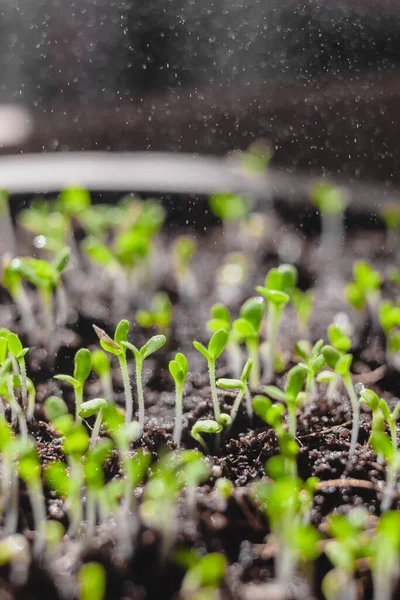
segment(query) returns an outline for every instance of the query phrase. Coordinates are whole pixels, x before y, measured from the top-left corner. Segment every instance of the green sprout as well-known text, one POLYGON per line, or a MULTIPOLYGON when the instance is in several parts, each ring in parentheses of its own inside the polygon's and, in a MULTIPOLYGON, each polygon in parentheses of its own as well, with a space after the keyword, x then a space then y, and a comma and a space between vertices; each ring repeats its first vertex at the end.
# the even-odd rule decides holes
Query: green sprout
POLYGON ((21 211, 17 217, 17 224, 36 236, 33 242, 34 246, 47 250, 53 254, 57 254, 64 246, 70 234, 70 225, 69 218, 60 213, 47 199, 42 199, 36 198, 28 208, 21 211))
POLYGON ((228 334, 228 341, 226 345, 226 349, 230 370, 234 376, 239 376, 241 371, 242 364, 242 354, 239 345, 240 338, 236 334, 231 328, 231 316, 227 307, 220 303, 212 305, 211 312, 211 318, 207 323, 207 327, 210 332, 214 333, 220 329, 224 329, 228 334))
POLYGON ((220 422, 221 413, 218 400, 215 379, 215 365, 216 361, 222 354, 228 342, 228 332, 224 329, 219 329, 212 335, 207 348, 199 342, 195 341, 192 343, 195 349, 206 358, 208 364, 209 376, 213 406, 214 416, 217 422, 220 422))
MULTIPOLYGON (((360 402, 364 404, 369 407, 372 413, 371 433, 369 440, 370 444, 373 432, 381 428, 381 420, 382 414, 379 407, 380 401, 379 397, 376 393, 369 389, 363 388, 360 393, 360 402)), ((384 459, 378 455, 378 461, 382 461, 384 459)), ((395 434, 395 436, 395 443, 397 447, 395 434)))
POLYGON ((104 398, 96 398, 82 403, 78 414, 80 418, 85 419, 92 417, 94 415, 96 415, 96 419, 92 431, 90 443, 90 447, 92 448, 96 442, 99 436, 100 428, 102 423, 103 417, 103 409, 107 402, 104 398))
POLYGON ((209 449, 208 445, 204 439, 202 434, 207 434, 216 435, 216 451, 218 450, 219 444, 219 435, 224 428, 230 427, 232 421, 230 415, 221 412, 218 422, 211 419, 198 420, 192 427, 190 434, 202 447, 206 453, 209 453, 209 449))
POLYGON ((379 322, 385 334, 386 342, 386 357, 389 364, 396 369, 400 369, 400 305, 393 305, 393 303, 389 301, 382 301, 379 306, 379 322))
POLYGON ((329 540, 324 547, 325 552, 334 567, 325 577, 322 583, 322 590, 327 600, 339 600, 343 598, 353 598, 357 596, 355 577, 357 560, 370 556, 371 548, 369 539, 365 530, 367 518, 367 512, 360 508, 355 508, 346 516, 337 514, 328 516, 328 530, 333 539, 329 540))
POLYGON ((265 304, 263 298, 259 297, 255 297, 247 300, 242 306, 240 310, 240 318, 234 321, 232 327, 237 339, 245 341, 247 348, 248 356, 252 359, 253 365, 250 375, 250 387, 255 390, 259 385, 260 376, 259 359, 259 332, 265 309, 265 304))
POLYGON ((53 292, 62 289, 61 275, 68 263, 70 256, 70 249, 65 246, 57 255, 51 263, 46 261, 30 257, 23 257, 13 259, 10 264, 10 269, 32 285, 37 288, 42 303, 43 315, 43 325, 45 333, 45 339, 49 340, 53 327, 53 292))
POLYGON ((217 553, 211 553, 199 558, 190 567, 186 573, 181 586, 180 595, 183 600, 189 600, 195 598, 199 600, 218 600, 219 596, 219 588, 224 578, 227 567, 227 561, 225 557, 217 553))
POLYGON ((68 408, 64 400, 57 396, 50 396, 45 400, 44 405, 44 411, 47 419, 52 423, 53 423, 60 417, 64 416, 68 414, 68 408))
POLYGON ((168 295, 163 292, 158 292, 152 299, 150 310, 139 310, 136 314, 136 320, 141 327, 146 328, 155 327, 158 332, 163 334, 168 335, 172 321, 172 305, 168 295))
POLYGON ((175 276, 180 297, 184 299, 189 299, 193 297, 197 290, 197 283, 190 268, 191 263, 197 246, 195 241, 192 237, 186 236, 180 236, 174 240, 172 247, 172 256, 175 276))
POLYGON ((222 193, 213 195, 209 199, 209 203, 212 213, 222 221, 224 225, 227 223, 240 221, 246 217, 250 211, 249 200, 236 194, 230 193, 222 193))
POLYGON ((102 349, 97 349, 92 352, 92 369, 100 379, 102 386, 104 395, 108 400, 113 401, 113 390, 111 374, 111 366, 110 361, 107 355, 102 349))
POLYGON ((225 500, 229 499, 232 495, 234 491, 234 486, 232 482, 228 479, 224 477, 219 477, 216 482, 215 485, 215 489, 219 496, 225 500))
POLYGON ((102 600, 105 598, 106 588, 106 573, 104 568, 101 564, 94 562, 83 564, 78 573, 78 580, 80 588, 79 600, 102 600))
POLYGON ((280 323, 284 308, 290 299, 297 280, 297 271, 295 267, 286 263, 277 268, 270 269, 266 278, 264 287, 258 286, 256 291, 266 298, 268 312, 267 314, 266 337, 268 344, 267 367, 266 377, 267 381, 271 380, 275 372, 276 359, 278 354, 277 347, 277 342, 280 323))
POLYGON ((321 243, 321 254, 331 260, 333 256, 340 256, 344 238, 344 213, 347 203, 347 199, 342 189, 326 182, 318 182, 312 188, 310 194, 311 200, 320 213, 322 222, 321 243))
POLYGON ((353 266, 353 280, 345 287, 345 300, 357 311, 364 311, 367 307, 370 318, 375 326, 378 305, 380 300, 380 290, 382 283, 382 279, 379 273, 375 270, 365 261, 356 261, 353 266))
POLYGON ((103 520, 108 517, 109 505, 106 495, 104 476, 104 465, 110 454, 113 448, 113 442, 108 438, 104 438, 98 443, 90 448, 87 454, 84 466, 84 475, 86 486, 86 508, 87 536, 90 537, 94 534, 96 522, 97 512, 102 515, 103 520))
POLYGON ((80 413, 83 397, 83 388, 86 381, 90 374, 92 367, 91 358, 91 354, 89 350, 82 347, 75 355, 74 364, 74 372, 73 376, 65 375, 55 375, 55 379, 69 383, 74 388, 75 398, 75 417, 78 422, 81 420, 80 413))
POLYGON ((106 332, 95 325, 93 327, 102 347, 105 351, 117 356, 119 363, 123 382, 125 398, 125 416, 126 422, 131 422, 133 415, 133 400, 126 356, 126 346, 122 343, 127 341, 130 325, 127 320, 121 320, 117 326, 114 336, 114 339, 110 338, 106 332))
POLYGON ((295 288, 292 293, 291 300, 295 310, 298 322, 299 330, 303 336, 308 337, 309 323, 310 317, 313 309, 314 301, 314 295, 312 291, 308 290, 304 292, 297 288, 295 288))
POLYGON ((175 404, 176 410, 175 422, 173 434, 173 441, 178 445, 180 444, 182 432, 182 410, 184 385, 188 372, 188 363, 185 355, 181 353, 177 353, 174 360, 169 361, 169 371, 175 382, 176 392, 175 404))
POLYGON ((8 350, 11 356, 14 357, 18 364, 22 387, 22 402, 26 412, 26 416, 28 421, 32 420, 34 411, 34 400, 28 404, 28 392, 27 390, 28 386, 25 357, 29 350, 29 348, 24 348, 17 334, 10 332, 7 336, 8 350))
POLYGON ((34 337, 35 333, 35 320, 32 308, 32 304, 23 284, 23 277, 14 269, 12 260, 4 260, 2 267, 3 273, 1 282, 3 286, 9 293, 14 303, 17 307, 19 314, 21 318, 24 331, 28 334, 30 339, 34 337))
POLYGON ((296 419, 296 410, 304 401, 304 395, 302 392, 307 376, 307 369, 301 365, 297 365, 288 372, 287 380, 284 392, 275 386, 266 386, 264 390, 266 394, 276 400, 286 402, 289 421, 289 432, 291 436, 295 437, 297 428, 296 419))
POLYGON ((400 555, 400 514, 396 511, 388 511, 380 517, 372 543, 372 555, 371 568, 373 581, 374 595, 374 600, 391 600, 393 596, 393 591, 394 585, 397 579, 397 568, 400 555))
POLYGON ((341 353, 345 354, 350 350, 351 346, 351 340, 342 330, 338 325, 333 323, 328 326, 327 334, 330 344, 337 350, 341 353))
POLYGON ((305 361, 298 363, 307 370, 306 387, 306 396, 305 403, 307 404, 312 402, 315 398, 315 379, 317 375, 326 365, 326 360, 322 353, 322 348, 324 344, 323 340, 318 340, 312 347, 309 342, 302 340, 294 344, 296 355, 305 361))
POLYGON ((251 399, 248 387, 248 382, 253 366, 253 359, 249 358, 244 366, 240 379, 228 379, 222 378, 217 381, 216 385, 220 388, 226 390, 240 390, 236 397, 230 414, 231 422, 232 424, 236 417, 242 401, 243 397, 246 396, 247 404, 247 411, 250 418, 252 417, 252 410, 251 399))
POLYGON ((38 555, 44 550, 45 544, 45 533, 44 529, 46 520, 46 511, 41 479, 41 469, 39 455, 32 443, 25 443, 19 453, 18 470, 19 477, 25 482, 28 491, 33 514, 36 535, 34 545, 34 550, 38 555))
POLYGON ((145 410, 143 390, 142 379, 143 363, 145 359, 165 345, 166 341, 166 337, 163 335, 156 335, 149 339, 143 347, 140 350, 132 344, 126 341, 121 341, 121 345, 128 349, 130 349, 134 355, 136 367, 136 381, 139 411, 139 417, 138 419, 141 433, 143 432, 144 426, 144 414, 145 410))
POLYGON ((290 584, 299 563, 315 560, 320 552, 318 545, 320 537, 315 528, 309 524, 309 515, 313 496, 316 486, 316 480, 312 478, 305 482, 297 478, 283 477, 277 480, 259 484, 255 491, 255 501, 266 513, 269 520, 270 528, 274 539, 278 546, 278 550, 275 554, 275 570, 278 583, 286 588, 290 584))
POLYGON ((15 396, 14 390, 22 387, 20 377, 11 373, 10 374, 11 364, 10 358, 2 366, 0 369, 0 394, 9 404, 12 411, 12 417, 14 420, 16 415, 21 436, 26 441, 28 437, 28 429, 25 414, 18 402, 15 396))
MULTIPOLYGON (((382 413, 375 418, 374 425, 370 439, 371 446, 378 456, 383 457, 387 464, 386 479, 386 485, 381 504, 381 511, 385 513, 391 506, 395 483, 395 478, 396 474, 400 469, 400 452, 397 447, 397 440, 394 442, 385 432, 385 418, 382 413)), ((387 417, 391 417, 388 409, 387 417)))

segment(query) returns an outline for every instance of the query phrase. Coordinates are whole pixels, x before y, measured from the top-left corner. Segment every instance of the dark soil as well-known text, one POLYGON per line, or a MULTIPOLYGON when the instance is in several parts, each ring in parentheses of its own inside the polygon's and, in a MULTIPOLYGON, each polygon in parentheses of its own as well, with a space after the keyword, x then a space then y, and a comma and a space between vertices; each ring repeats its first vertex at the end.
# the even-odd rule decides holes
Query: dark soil
MULTIPOLYGON (((273 552, 265 539, 270 530, 265 517, 251 502, 251 484, 265 476, 265 462, 278 453, 275 432, 256 417, 251 422, 242 408, 229 436, 222 441, 220 451, 215 454, 211 442, 212 477, 197 490, 194 510, 189 509, 186 494, 182 495, 177 506, 177 533, 174 548, 193 548, 201 553, 223 552, 230 564, 220 596, 225 600, 252 598, 252 584, 266 584, 274 578, 273 552), (222 476, 234 482, 234 492, 228 500, 222 499, 214 489, 215 479, 222 476)), ((229 243, 218 228, 197 236, 200 248, 195 259, 194 270, 199 286, 199 295, 188 303, 180 302, 175 283, 168 268, 159 275, 157 288, 167 291, 174 305, 174 320, 167 347, 146 362, 144 372, 147 425, 143 437, 136 445, 148 448, 155 462, 163 448, 173 448, 174 389, 168 370, 168 362, 178 349, 187 354, 191 371, 185 388, 183 448, 197 447, 188 431, 199 417, 213 417, 205 362, 192 347, 192 340, 206 341, 208 335, 205 326, 212 303, 222 300, 223 289, 215 285, 215 275, 223 261, 229 243)), ((363 410, 356 455, 349 461, 351 414, 348 397, 342 392, 329 404, 322 384, 315 402, 298 415, 298 469, 301 479, 316 475, 320 480, 312 511, 312 523, 319 527, 330 512, 347 513, 353 506, 365 506, 372 515, 378 515, 385 472, 368 444, 371 416, 363 410)), ((107 572, 107 600, 156 600, 177 598, 185 571, 169 556, 161 561, 159 534, 141 522, 131 557, 122 559, 115 550, 118 531, 111 526, 80 546, 66 540, 64 558, 57 565, 57 571, 47 569, 45 563, 32 563, 26 584, 22 587, 11 580, 9 567, 0 568, 0 600, 59 600, 77 597, 75 575, 82 563, 94 560, 103 564, 107 572)), ((384 254, 384 233, 378 228, 366 232, 352 228, 341 257, 334 257, 334 264, 319 264, 315 257, 318 240, 311 235, 315 231, 301 229, 292 214, 292 224, 283 226, 281 221, 271 218, 270 235, 250 254, 248 279, 232 291, 230 306, 235 317, 242 301, 255 294, 254 286, 262 283, 269 268, 288 261, 289 249, 299 248, 295 262, 300 274, 299 285, 304 289, 315 286, 317 299, 311 322, 311 338, 326 337, 326 327, 338 311, 349 311, 342 298, 341 287, 350 279, 353 261, 361 257, 371 261, 384 274, 391 265, 391 257, 384 254)), ((79 347, 96 347, 97 339, 92 327, 93 322, 111 334, 122 315, 132 323, 131 339, 138 346, 152 333, 135 326, 135 309, 147 303, 152 291, 144 291, 118 315, 110 295, 111 284, 83 263, 72 288, 67 286, 70 303, 70 317, 67 329, 61 332, 55 361, 40 344, 34 345, 28 355, 28 372, 37 387, 36 419, 30 427, 30 434, 35 438, 43 466, 56 459, 63 459, 60 440, 50 424, 45 421, 42 403, 49 395, 62 393, 72 412, 73 396, 70 386, 52 379, 55 373, 72 373, 74 354, 79 347)), ((354 379, 371 380, 371 386, 388 399, 400 395, 400 380, 397 374, 388 371, 382 380, 374 382, 373 370, 384 363, 383 340, 362 320, 355 320, 354 379)), ((320 588, 321 580, 330 567, 326 557, 322 554, 307 587, 298 582, 304 598, 322 598, 320 588)), ((299 336, 294 315, 289 310, 282 321, 280 347, 288 351, 299 336)), ((6 293, 1 293, 0 324, 24 335, 6 293)), ((33 526, 29 499, 21 482, 19 531, 28 536, 33 526)), ((69 525, 63 502, 45 487, 48 516, 69 525)), ((86 399, 102 394, 100 383, 93 374, 85 390, 86 399)), ((361 598, 371 598, 371 584, 367 573, 359 573, 361 598)), ((119 476, 118 456, 113 455, 106 465, 106 480, 119 476)), ((115 399, 122 402, 122 385, 119 369, 115 363, 113 373, 115 399)), ((229 412, 234 395, 220 393, 221 409, 229 412)), ((230 376, 223 359, 219 363, 220 374, 230 376)), ((167 236, 161 240, 162 249, 170 246, 167 236)), ((393 508, 399 508, 399 497, 394 497, 393 508)), ((276 382, 282 384, 283 373, 276 382)), ((140 488, 136 493, 140 503, 140 488)))

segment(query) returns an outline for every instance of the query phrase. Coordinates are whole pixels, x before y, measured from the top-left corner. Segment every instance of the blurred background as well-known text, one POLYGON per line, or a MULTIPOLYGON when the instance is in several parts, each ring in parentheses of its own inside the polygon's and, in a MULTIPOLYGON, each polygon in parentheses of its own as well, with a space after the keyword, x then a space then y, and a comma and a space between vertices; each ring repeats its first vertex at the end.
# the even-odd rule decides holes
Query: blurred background
POLYGON ((0 139, 3 153, 92 149, 178 151, 223 154, 233 149, 244 149, 256 138, 269 138, 275 150, 274 165, 309 173, 329 173, 392 184, 400 181, 399 164, 400 38, 400 0, 388 0, 152 0, 0 0, 0 100, 6 106, 21 106, 26 135, 22 135, 19 124, 0 112, 0 139))

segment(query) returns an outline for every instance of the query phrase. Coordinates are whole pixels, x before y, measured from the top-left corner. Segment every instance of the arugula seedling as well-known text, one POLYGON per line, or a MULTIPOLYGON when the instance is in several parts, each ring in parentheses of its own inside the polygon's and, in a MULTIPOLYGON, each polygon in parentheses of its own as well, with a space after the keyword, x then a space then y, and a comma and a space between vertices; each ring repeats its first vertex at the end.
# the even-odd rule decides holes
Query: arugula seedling
POLYGON ((61 381, 68 383, 73 387, 75 395, 75 418, 77 422, 81 422, 80 412, 83 399, 83 388, 86 381, 90 374, 92 367, 91 358, 91 354, 89 350, 82 347, 75 355, 74 362, 74 372, 73 376, 65 375, 55 375, 54 378, 61 381))
POLYGON ((36 533, 34 545, 34 550, 36 554, 40 554, 45 549, 45 533, 44 529, 46 521, 46 511, 41 479, 41 469, 39 455, 32 443, 27 444, 25 442, 19 452, 18 471, 19 477, 24 481, 27 487, 34 519, 34 524, 36 533))
POLYGON ((249 383, 252 389, 256 389, 259 385, 260 376, 259 359, 259 332, 262 320, 265 310, 265 304, 263 298, 258 297, 248 299, 242 306, 240 310, 240 318, 234 321, 232 326, 233 330, 237 337, 246 343, 248 355, 252 360, 253 365, 251 370, 249 383))
MULTIPOLYGON (((371 439, 374 431, 380 429, 381 425, 381 412, 379 406, 380 401, 378 395, 370 389, 363 389, 360 393, 360 402, 364 404, 370 408, 372 413, 371 434, 369 440, 371 444, 371 439)), ((383 458, 378 454, 378 462, 381 462, 383 458)))
POLYGON ((381 504, 381 511, 384 512, 388 510, 392 502, 392 498, 395 485, 395 478, 396 474, 400 469, 400 452, 397 447, 397 442, 394 444, 391 438, 384 432, 384 416, 379 415, 376 419, 370 440, 371 446, 378 456, 383 456, 387 464, 386 479, 386 486, 381 504))
POLYGON ((172 319, 172 305, 168 295, 163 292, 158 292, 153 297, 150 310, 139 310, 136 314, 136 319, 139 325, 144 328, 148 328, 155 327, 159 333, 161 333, 167 336, 171 327, 172 319))
POLYGON ((20 432, 21 436, 24 440, 28 440, 28 429, 25 414, 15 397, 14 389, 21 387, 20 378, 16 375, 10 374, 11 364, 10 358, 7 360, 0 369, 0 394, 8 403, 11 407, 13 418, 17 417, 20 432))
POLYGON ((310 195, 311 200, 318 210, 321 216, 321 221, 322 227, 320 248, 322 256, 330 260, 334 257, 341 254, 344 238, 344 213, 347 203, 347 199, 343 189, 322 181, 315 184, 311 190, 310 195))
POLYGON ((225 557, 217 553, 211 553, 198 559, 193 566, 190 567, 186 573, 182 582, 180 593, 183 600, 187 600, 195 598, 206 600, 217 600, 219 593, 218 591, 224 578, 227 567, 227 561, 225 557))
POLYGON ((301 561, 313 561, 320 553, 318 545, 320 537, 316 529, 308 523, 309 514, 316 483, 313 478, 306 482, 302 482, 299 478, 283 477, 275 481, 259 484, 255 491, 255 501, 267 514, 272 534, 279 546, 279 550, 275 553, 275 570, 278 583, 286 588, 290 583, 294 575, 297 565, 301 561))
POLYGON ((344 333, 338 325, 333 323, 328 326, 327 334, 330 344, 337 350, 342 354, 346 354, 350 350, 351 346, 351 341, 349 337, 344 333))
POLYGON ((282 317, 284 307, 286 306, 290 299, 297 280, 297 271, 295 267, 286 263, 277 268, 270 269, 266 278, 264 287, 260 286, 256 288, 257 292, 266 298, 268 311, 266 325, 266 336, 268 347, 266 376, 267 382, 271 380, 275 372, 275 364, 277 353, 277 340, 280 322, 282 317))
POLYGON ((106 353, 103 350, 97 349, 92 352, 91 358, 92 360, 92 369, 100 379, 102 386, 104 395, 109 401, 113 401, 113 390, 111 374, 111 364, 109 359, 106 353))
POLYGON ((310 290, 304 291, 304 292, 297 288, 295 288, 292 293, 291 300, 295 310, 297 318, 299 330, 303 336, 308 337, 309 323, 310 317, 313 309, 314 301, 314 293, 310 290))
POLYGON ((228 341, 226 346, 226 350, 228 357, 229 366, 230 370, 235 377, 239 377, 242 366, 242 355, 239 343, 240 337, 239 339, 231 327, 231 316, 227 307, 220 303, 212 305, 211 312, 211 318, 207 323, 207 328, 211 333, 215 333, 220 329, 226 330, 228 334, 228 341))
POLYGON ((328 366, 333 369, 338 376, 340 376, 346 389, 351 403, 352 411, 352 417, 353 421, 352 426, 351 440, 349 452, 349 458, 354 454, 358 438, 360 409, 359 402, 351 379, 350 368, 353 358, 351 354, 347 354, 341 355, 339 351, 331 346, 323 346, 322 351, 328 366))
POLYGON ((14 270, 12 260, 4 260, 2 266, 3 270, 2 279, 2 284, 9 293, 13 301, 17 308, 22 321, 24 331, 28 334, 29 339, 33 339, 35 334, 35 320, 32 308, 32 304, 23 284, 23 279, 21 275, 14 270))
POLYGON ((289 371, 284 392, 275 386, 266 386, 264 390, 266 394, 276 400, 286 402, 289 421, 289 432, 291 436, 295 437, 297 428, 296 419, 296 410, 304 400, 304 395, 302 392, 307 376, 307 369, 300 365, 297 365, 289 371))
POLYGON ((78 414, 80 418, 85 419, 92 417, 94 415, 96 415, 96 419, 93 427, 90 442, 90 448, 92 448, 96 442, 99 436, 100 428, 102 423, 103 417, 103 410, 107 403, 106 399, 100 398, 96 398, 82 403, 78 414))
POLYGON ((306 369, 307 373, 306 384, 306 396, 305 403, 311 403, 315 397, 315 379, 317 375, 326 365, 326 360, 322 353, 322 348, 324 344, 322 339, 316 342, 313 347, 306 341, 300 341, 294 345, 296 355, 303 359, 304 362, 300 362, 299 364, 306 369))
POLYGON ((374 327, 376 323, 377 308, 380 300, 380 290, 382 283, 382 279, 379 273, 374 269, 365 261, 356 261, 353 266, 353 280, 345 287, 345 300, 357 311, 362 311, 367 308, 374 327))
POLYGON ((105 598, 106 588, 106 573, 104 568, 101 564, 94 562, 90 562, 83 565, 78 572, 78 580, 80 588, 79 600, 102 600, 105 598))
POLYGON ((328 516, 328 530, 333 539, 328 541, 323 549, 334 567, 328 574, 322 582, 322 589, 327 600, 336 600, 341 597, 351 599, 356 598, 357 593, 356 584, 354 577, 356 569, 356 561, 361 558, 369 557, 371 552, 370 541, 365 531, 367 516, 365 509, 356 508, 346 516, 337 514, 328 516))
POLYGON ((195 423, 191 429, 190 434, 202 447, 206 453, 209 453, 209 448, 202 435, 203 434, 212 434, 217 436, 216 438, 215 451, 217 452, 219 448, 219 435, 224 428, 230 427, 231 423, 231 416, 225 413, 221 413, 219 422, 215 421, 211 419, 200 420, 195 423))
POLYGON ((127 341, 130 325, 127 320, 122 320, 118 323, 113 339, 108 336, 106 332, 95 325, 93 325, 94 330, 100 341, 101 346, 105 351, 117 356, 119 363, 123 382, 125 398, 125 418, 126 422, 132 421, 133 413, 133 402, 132 391, 129 376, 126 355, 127 347, 122 343, 127 341))
POLYGON ((207 348, 199 342, 195 341, 192 343, 195 349, 206 358, 208 365, 211 393, 213 405, 214 416, 217 422, 220 422, 221 413, 218 400, 215 379, 215 365, 216 361, 222 354, 228 342, 228 335, 227 331, 223 329, 219 329, 212 335, 207 348))
POLYGON ((177 353, 174 360, 169 361, 169 371, 174 380, 176 390, 175 405, 176 409, 175 422, 173 434, 173 441, 178 445, 180 444, 182 432, 182 410, 184 385, 188 372, 188 363, 185 355, 181 353, 177 353))
POLYGON ((121 344, 126 348, 130 349, 134 355, 136 368, 136 380, 139 411, 139 415, 138 420, 141 433, 143 433, 144 425, 144 416, 145 410, 143 390, 142 379, 143 363, 145 359, 165 345, 166 341, 166 337, 163 335, 156 335, 149 339, 143 347, 140 350, 130 343, 126 341, 122 341, 121 344))
POLYGON ((11 355, 16 359, 18 364, 22 387, 22 402, 26 412, 26 416, 28 421, 32 420, 34 411, 34 401, 28 404, 27 380, 27 376, 25 360, 25 355, 29 352, 29 348, 24 348, 18 336, 14 333, 10 332, 7 336, 8 350, 11 355))
POLYGON ((400 555, 400 514, 396 511, 390 511, 383 514, 380 518, 371 544, 372 554, 371 569, 373 582, 374 596, 374 600, 391 600, 393 596, 393 588, 397 578, 397 568, 400 555))
POLYGON ((222 378, 218 380, 216 384, 219 388, 227 390, 240 390, 236 397, 230 413, 231 423, 233 423, 236 417, 243 398, 246 394, 246 399, 247 411, 250 418, 252 417, 252 410, 251 399, 247 384, 248 380, 251 375, 251 371, 254 365, 252 358, 249 358, 243 368, 240 379, 228 379, 222 378))

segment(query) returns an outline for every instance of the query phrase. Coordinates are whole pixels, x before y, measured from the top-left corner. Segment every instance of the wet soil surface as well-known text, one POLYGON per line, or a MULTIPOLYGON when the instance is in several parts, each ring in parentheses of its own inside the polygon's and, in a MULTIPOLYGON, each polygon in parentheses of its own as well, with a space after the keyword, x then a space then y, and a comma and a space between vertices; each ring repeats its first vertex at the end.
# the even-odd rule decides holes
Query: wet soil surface
MULTIPOLYGON (((361 257, 371 261, 385 276, 394 261, 384 250, 383 231, 352 232, 341 256, 327 262, 318 258, 317 241, 292 227, 283 226, 271 217, 263 244, 257 243, 247 254, 247 277, 233 287, 217 275, 227 261, 227 251, 239 251, 217 229, 197 236, 199 247, 193 267, 198 293, 186 300, 181 299, 168 262, 157 269, 155 288, 167 291, 173 303, 173 324, 165 347, 145 363, 144 373, 146 412, 146 425, 143 437, 133 448, 147 447, 155 462, 165 448, 173 449, 174 387, 168 371, 168 362, 178 349, 187 354, 190 370, 185 388, 182 448, 196 448, 189 429, 200 418, 213 418, 210 391, 205 361, 191 346, 194 339, 205 342, 209 335, 205 327, 212 303, 225 300, 236 319, 242 301, 255 294, 254 285, 262 284, 269 268, 284 262, 294 262, 299 270, 299 287, 315 289, 316 299, 310 326, 310 339, 326 338, 326 328, 336 313, 344 310, 351 315, 353 325, 354 381, 360 380, 389 400, 400 394, 400 380, 397 373, 384 370, 376 382, 373 371, 384 363, 384 339, 373 331, 365 317, 354 316, 343 300, 343 286, 350 279, 353 261, 361 257)), ((229 566, 220 597, 227 600, 258 598, 254 585, 268 598, 282 598, 266 585, 274 578, 273 551, 266 540, 269 530, 267 519, 252 503, 252 484, 265 477, 265 462, 278 453, 277 439, 272 429, 256 417, 250 419, 242 407, 231 431, 222 439, 218 453, 209 441, 213 475, 197 489, 194 502, 184 491, 176 507, 174 549, 194 549, 200 553, 221 552, 227 556, 229 566), (229 499, 222 498, 214 488, 216 479, 222 475, 234 483, 234 491, 229 499)), ((127 557, 117 552, 121 523, 111 523, 91 538, 78 542, 66 538, 63 554, 52 566, 45 560, 32 562, 26 584, 21 586, 9 566, 0 567, 0 600, 37 600, 77 598, 76 572, 83 563, 94 560, 103 564, 107 572, 106 600, 140 600, 177 599, 184 572, 171 553, 162 558, 160 535, 139 519, 132 540, 132 553, 127 557)), ((5 292, 0 309, 1 325, 18 332, 31 349, 27 358, 29 375, 37 387, 36 419, 30 426, 44 468, 54 460, 63 460, 60 438, 44 417, 43 402, 51 394, 63 395, 72 412, 74 398, 69 386, 53 379, 54 373, 72 373, 74 354, 79 347, 99 347, 91 324, 96 324, 112 334, 119 319, 125 317, 132 323, 131 341, 140 346, 155 330, 144 330, 135 325, 135 309, 147 305, 155 286, 126 301, 114 297, 109 279, 83 262, 73 277, 66 277, 70 313, 67 327, 55 333, 56 357, 40 342, 27 338, 5 292)), ((368 443, 371 418, 363 408, 356 454, 349 460, 351 421, 350 402, 342 390, 328 403, 325 385, 320 385, 315 402, 298 413, 297 439, 299 443, 298 470, 300 478, 315 476, 320 479, 311 514, 311 523, 320 528, 329 512, 346 513, 354 506, 365 506, 372 515, 378 515, 385 472, 368 443)), ((330 567, 326 557, 322 554, 307 585, 300 578, 291 593, 296 598, 321 598, 321 580, 330 567)), ((281 323, 280 348, 289 353, 295 340, 300 338, 294 314, 289 309, 281 323)), ((25 488, 21 481, 18 530, 30 538, 33 525, 31 508, 25 488)), ((48 516, 68 526, 64 502, 44 486, 48 516)), ((122 381, 117 363, 113 363, 112 375, 116 401, 123 404, 122 381)), ((85 399, 102 395, 101 384, 93 373, 85 389, 85 399)), ((106 465, 105 480, 120 476, 118 458, 114 453, 106 465)), ((372 597, 369 575, 360 572, 358 582, 362 599, 372 597)), ((219 392, 221 410, 229 412, 235 395, 219 392)), ((218 376, 230 376, 223 358, 218 363, 218 376)), ((164 249, 169 247, 170 241, 167 236, 160 243, 164 249)), ((273 382, 282 387, 284 372, 273 382)), ((393 498, 393 508, 399 508, 400 497, 393 498)), ((387 288, 387 297, 396 296, 395 290, 387 288)), ((135 493, 140 504, 140 487, 135 493)))

